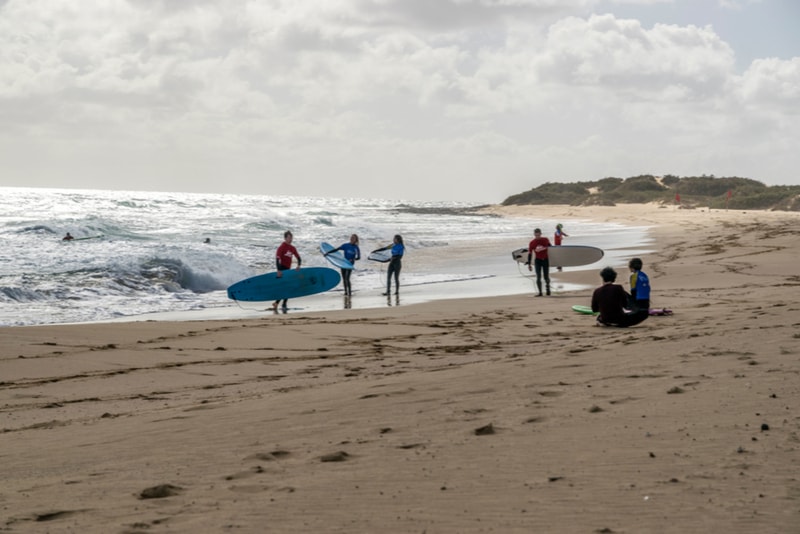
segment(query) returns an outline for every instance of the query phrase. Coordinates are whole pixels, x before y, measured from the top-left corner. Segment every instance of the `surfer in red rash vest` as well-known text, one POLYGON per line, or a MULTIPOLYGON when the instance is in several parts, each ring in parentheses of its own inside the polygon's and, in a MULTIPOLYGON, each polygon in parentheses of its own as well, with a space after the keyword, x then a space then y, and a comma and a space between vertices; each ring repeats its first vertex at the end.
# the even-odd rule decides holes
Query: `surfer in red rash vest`
MULTIPOLYGON (((276 260, 277 276, 279 279, 282 275, 282 271, 291 269, 293 256, 297 259, 297 265, 296 269, 300 270, 302 261, 298 251, 292 244, 293 238, 291 231, 284 232, 284 240, 278 248, 276 254, 276 260)), ((282 303, 282 309, 286 310, 288 306, 288 299, 284 299, 282 303)), ((272 305, 273 310, 277 310, 280 301, 276 300, 272 305)))
POLYGON ((536 283, 538 290, 538 296, 542 296, 542 275, 546 284, 546 293, 549 297, 551 293, 550 286, 548 249, 551 245, 549 239, 541 235, 541 230, 537 227, 534 231, 534 238, 529 245, 528 259, 527 263, 529 271, 533 270, 531 264, 532 256, 535 255, 534 262, 536 273, 536 283))

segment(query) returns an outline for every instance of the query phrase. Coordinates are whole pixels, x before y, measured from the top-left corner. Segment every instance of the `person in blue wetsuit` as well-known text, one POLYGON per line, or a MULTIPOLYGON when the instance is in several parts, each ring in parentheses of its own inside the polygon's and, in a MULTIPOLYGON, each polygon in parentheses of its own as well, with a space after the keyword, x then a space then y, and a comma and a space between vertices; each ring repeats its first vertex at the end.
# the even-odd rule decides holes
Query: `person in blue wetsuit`
POLYGON ((632 258, 629 263, 630 277, 631 299, 632 306, 641 310, 649 310, 650 304, 650 285, 648 276, 642 271, 643 263, 640 258, 632 258))
MULTIPOLYGON (((340 250, 343 251, 345 259, 353 264, 361 258, 359 244, 359 240, 357 234, 352 234, 349 241, 326 253, 325 256, 340 250)), ((345 294, 345 296, 352 296, 352 291, 350 278, 352 274, 353 269, 341 269, 342 278, 345 294)))
POLYGON ((392 277, 394 277, 395 283, 395 294, 399 294, 399 277, 402 266, 402 260, 405 249, 402 236, 398 234, 394 236, 393 244, 376 250, 376 251, 391 249, 391 259, 388 266, 387 283, 387 291, 382 295, 387 296, 391 294, 391 285, 392 277))

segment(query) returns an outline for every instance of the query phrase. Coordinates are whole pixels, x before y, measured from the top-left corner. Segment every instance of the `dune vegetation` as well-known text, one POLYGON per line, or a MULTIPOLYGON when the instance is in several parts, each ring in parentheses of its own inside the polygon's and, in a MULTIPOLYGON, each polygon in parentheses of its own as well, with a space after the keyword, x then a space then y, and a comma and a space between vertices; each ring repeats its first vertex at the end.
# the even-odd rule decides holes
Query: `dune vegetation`
POLYGON ((576 205, 611 205, 631 203, 677 203, 686 208, 705 207, 716 208, 800 211, 800 186, 768 186, 756 180, 738 177, 719 177, 705 175, 697 177, 690 177, 641 175, 627 178, 608 177, 599 180, 573 183, 561 183, 549 182, 525 192, 510 196, 501 203, 506 206, 515 205, 557 204, 576 205))

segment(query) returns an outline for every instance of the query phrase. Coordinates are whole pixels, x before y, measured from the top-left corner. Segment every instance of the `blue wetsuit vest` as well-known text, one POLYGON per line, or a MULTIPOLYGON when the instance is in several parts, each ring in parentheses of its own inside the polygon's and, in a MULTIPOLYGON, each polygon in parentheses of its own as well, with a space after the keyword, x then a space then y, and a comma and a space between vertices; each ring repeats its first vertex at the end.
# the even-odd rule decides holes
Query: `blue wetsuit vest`
POLYGON ((359 246, 348 242, 342 245, 338 248, 343 251, 345 258, 353 264, 356 260, 360 259, 360 251, 359 246))
POLYGON ((631 274, 631 281, 633 282, 635 276, 635 282, 632 286, 631 290, 632 294, 636 300, 650 300, 650 285, 648 276, 643 271, 638 271, 631 274))

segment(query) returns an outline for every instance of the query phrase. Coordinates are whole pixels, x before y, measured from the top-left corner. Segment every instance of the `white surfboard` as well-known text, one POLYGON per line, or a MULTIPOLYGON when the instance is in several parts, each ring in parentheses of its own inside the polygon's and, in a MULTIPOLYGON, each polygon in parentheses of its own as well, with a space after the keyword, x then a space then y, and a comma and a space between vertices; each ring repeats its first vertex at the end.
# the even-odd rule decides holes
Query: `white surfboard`
MULTIPOLYGON (((570 267, 588 265, 599 261, 604 255, 604 251, 596 247, 575 245, 565 245, 563 246, 554 246, 548 247, 548 251, 549 263, 551 267, 570 267)), ((528 248, 522 248, 512 251, 512 258, 519 263, 526 263, 528 260, 528 248)))
POLYGON ((391 249, 387 249, 383 250, 377 250, 373 251, 368 255, 367 259, 373 261, 384 263, 391 261, 392 256, 391 249))

